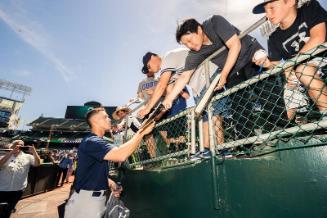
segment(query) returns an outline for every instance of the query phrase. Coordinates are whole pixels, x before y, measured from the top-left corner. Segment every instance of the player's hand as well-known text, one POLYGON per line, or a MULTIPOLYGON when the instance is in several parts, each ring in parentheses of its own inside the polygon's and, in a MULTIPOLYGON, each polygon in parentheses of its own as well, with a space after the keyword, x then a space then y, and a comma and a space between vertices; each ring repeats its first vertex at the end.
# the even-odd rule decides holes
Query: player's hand
POLYGON ((115 197, 118 198, 119 198, 123 190, 122 186, 117 186, 117 188, 111 191, 113 192, 115 197))
POLYGON ((146 107, 142 109, 138 112, 137 116, 138 114, 138 118, 143 119, 150 111, 150 109, 149 111, 146 107))
POLYGON ((141 129, 139 130, 140 132, 143 136, 147 135, 152 132, 152 131, 155 126, 155 121, 150 121, 152 122, 141 129))
POLYGON ((113 181, 114 180, 109 179, 109 186, 112 193, 113 191, 114 196, 117 198, 119 198, 123 190, 122 186, 119 185, 113 181))

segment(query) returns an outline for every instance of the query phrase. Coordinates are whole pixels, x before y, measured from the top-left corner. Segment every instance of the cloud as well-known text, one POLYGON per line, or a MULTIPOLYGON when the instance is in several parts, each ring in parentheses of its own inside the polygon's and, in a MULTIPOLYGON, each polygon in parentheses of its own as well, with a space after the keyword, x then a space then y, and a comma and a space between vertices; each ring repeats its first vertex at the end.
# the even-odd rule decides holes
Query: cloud
POLYGON ((68 68, 59 57, 54 54, 50 46, 49 40, 47 38, 45 33, 41 33, 41 31, 36 31, 36 29, 40 29, 40 24, 33 21, 24 15, 22 10, 15 10, 14 15, 10 15, 0 8, 0 17, 19 37, 28 44, 44 56, 49 62, 53 64, 56 69, 67 83, 74 77, 75 73, 68 68), (19 17, 24 18, 19 20, 19 17))
POLYGON ((25 70, 18 70, 16 73, 15 71, 16 75, 17 75, 21 77, 28 77, 32 75, 33 73, 31 71, 25 70))
MULTIPOLYGON (((218 14, 223 16, 234 25, 241 30, 244 30, 260 19, 264 15, 256 15, 252 14, 252 9, 258 2, 258 0, 237 1, 223 0, 178 0, 180 1, 172 0, 166 0, 159 3, 156 1, 148 1, 147 5, 141 4, 137 7, 140 7, 140 11, 145 11, 148 13, 139 16, 146 16, 144 28, 146 32, 150 33, 152 37, 148 40, 149 44, 153 45, 157 44, 157 38, 161 36, 170 36, 168 43, 174 42, 175 46, 174 36, 177 22, 183 19, 193 17, 201 22, 213 15, 218 14)), ((164 46, 161 42, 160 46, 164 46)))

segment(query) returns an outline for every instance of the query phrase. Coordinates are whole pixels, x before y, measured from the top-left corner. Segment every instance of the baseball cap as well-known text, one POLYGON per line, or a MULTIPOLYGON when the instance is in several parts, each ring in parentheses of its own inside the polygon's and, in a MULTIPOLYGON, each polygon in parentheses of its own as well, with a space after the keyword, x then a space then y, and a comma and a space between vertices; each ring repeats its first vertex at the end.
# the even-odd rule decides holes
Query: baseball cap
POLYGON ((255 6, 252 11, 253 14, 258 14, 265 13, 264 5, 271 2, 276 1, 278 0, 263 0, 263 2, 255 6))
POLYGON ((143 63, 142 72, 144 74, 147 74, 148 73, 148 69, 147 65, 150 60, 152 55, 157 56, 157 54, 151 52, 147 52, 143 57, 142 61, 143 59, 143 63))

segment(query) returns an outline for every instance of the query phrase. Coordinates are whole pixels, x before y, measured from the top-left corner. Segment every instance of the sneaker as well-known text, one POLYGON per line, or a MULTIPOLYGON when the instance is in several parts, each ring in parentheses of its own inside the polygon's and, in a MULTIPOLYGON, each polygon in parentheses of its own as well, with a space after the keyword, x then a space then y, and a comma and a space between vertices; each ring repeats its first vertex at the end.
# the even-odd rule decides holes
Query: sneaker
POLYGON ((200 154, 200 158, 204 159, 208 159, 211 158, 211 151, 207 149, 206 149, 200 154))
POLYGON ((192 161, 200 160, 201 159, 200 154, 201 156, 201 152, 197 152, 194 154, 190 154, 190 156, 189 160, 192 161))

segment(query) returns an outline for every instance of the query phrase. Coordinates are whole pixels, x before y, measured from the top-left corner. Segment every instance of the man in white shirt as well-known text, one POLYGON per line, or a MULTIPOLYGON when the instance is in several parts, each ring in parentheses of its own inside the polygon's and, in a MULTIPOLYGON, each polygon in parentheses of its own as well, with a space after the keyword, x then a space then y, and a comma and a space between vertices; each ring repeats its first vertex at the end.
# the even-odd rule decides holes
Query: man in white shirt
MULTIPOLYGON (((155 87, 154 91, 144 107, 138 112, 138 116, 143 119, 160 101, 162 97, 170 93, 171 90, 173 89, 174 83, 178 78, 185 64, 185 60, 188 54, 189 50, 185 48, 179 48, 168 51, 164 56, 161 57, 154 53, 148 52, 144 55, 142 60, 144 65, 142 69, 143 73, 151 74, 160 73, 160 77, 158 82, 155 87)), ((171 144, 176 144, 176 146, 185 142, 185 135, 187 123, 185 118, 181 118, 178 120, 173 121, 179 124, 179 131, 174 130, 168 127, 163 127, 168 129, 160 131, 160 133, 168 148, 169 148, 171 144)), ((190 96, 186 87, 180 93, 173 103, 172 107, 167 112, 162 118, 163 119, 171 117, 186 109, 187 105, 186 101, 190 96)))
MULTIPOLYGON (((161 59, 157 54, 150 52, 146 53, 143 57, 143 65, 142 72, 151 72, 153 73, 160 72, 160 76, 158 84, 156 86, 153 94, 143 109, 139 113, 139 117, 142 118, 149 114, 152 108, 154 108, 162 97, 169 94, 172 89, 173 89, 175 81, 178 79, 183 69, 185 64, 185 60, 189 52, 189 50, 185 48, 178 48, 167 52, 161 59)), ((173 102, 173 106, 168 112, 167 117, 173 116, 177 114, 186 108, 186 101, 189 97, 188 89, 183 89, 179 94, 177 99, 173 102)))
POLYGON ((40 158, 35 149, 34 146, 24 146, 24 142, 21 140, 15 140, 12 144, 11 148, 12 150, 0 159, 0 202, 8 204, 6 208, 2 217, 9 218, 12 211, 14 210, 17 203, 20 199, 27 184, 27 179, 29 170, 31 165, 36 166, 40 166, 40 158), (24 153, 21 149, 28 148, 32 155, 24 153))
POLYGON ((142 73, 146 75, 146 78, 141 81, 138 86, 137 94, 138 98, 140 98, 146 101, 148 101, 151 97, 153 93, 158 82, 158 81, 155 77, 155 72, 150 71, 146 71, 142 70, 142 73))

